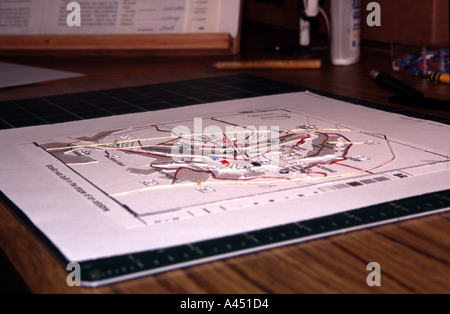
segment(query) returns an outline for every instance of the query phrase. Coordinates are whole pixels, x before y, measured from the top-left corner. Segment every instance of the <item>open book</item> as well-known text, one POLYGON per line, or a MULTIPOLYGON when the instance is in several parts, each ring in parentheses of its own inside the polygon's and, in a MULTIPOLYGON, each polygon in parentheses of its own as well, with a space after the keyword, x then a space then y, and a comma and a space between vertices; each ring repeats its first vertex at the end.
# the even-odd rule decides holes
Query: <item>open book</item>
POLYGON ((66 0, 0 0, 0 34, 17 35, 89 34, 144 34, 177 33, 229 33, 234 39, 238 35, 241 1, 237 0, 132 0, 82 0, 76 1, 80 8, 81 26, 70 27, 67 22, 69 15, 73 12, 68 5, 72 1, 66 0))

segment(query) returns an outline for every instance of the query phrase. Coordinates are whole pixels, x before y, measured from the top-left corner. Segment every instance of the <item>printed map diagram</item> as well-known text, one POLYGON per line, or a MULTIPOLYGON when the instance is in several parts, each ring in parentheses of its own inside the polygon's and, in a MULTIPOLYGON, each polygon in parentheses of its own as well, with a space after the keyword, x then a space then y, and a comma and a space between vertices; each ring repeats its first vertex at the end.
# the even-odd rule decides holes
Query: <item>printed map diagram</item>
POLYGON ((118 203, 144 225, 169 222, 189 218, 259 205, 262 195, 267 195, 262 202, 272 202, 283 199, 309 197, 319 193, 331 193, 344 189, 382 183, 386 181, 405 179, 422 173, 423 166, 428 166, 426 172, 438 171, 450 161, 448 157, 396 141, 383 134, 350 128, 335 122, 309 116, 284 108, 274 108, 261 110, 242 111, 234 114, 160 124, 153 124, 123 129, 113 129, 91 134, 68 136, 37 143, 44 150, 118 203), (416 156, 413 160, 402 156, 416 156))

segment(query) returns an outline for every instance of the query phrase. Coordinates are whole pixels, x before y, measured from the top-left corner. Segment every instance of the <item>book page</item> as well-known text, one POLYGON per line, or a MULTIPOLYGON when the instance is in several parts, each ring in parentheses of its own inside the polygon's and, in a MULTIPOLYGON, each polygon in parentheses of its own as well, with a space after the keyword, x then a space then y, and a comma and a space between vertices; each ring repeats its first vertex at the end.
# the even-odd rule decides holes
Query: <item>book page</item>
POLYGON ((225 0, 227 1, 220 0, 218 14, 217 18, 218 22, 218 28, 219 32, 225 33, 229 33, 233 38, 237 38, 239 33, 241 15, 240 17, 241 7, 241 0, 225 0))
POLYGON ((45 17, 42 23, 41 30, 41 34, 111 34, 116 32, 116 27, 118 23, 119 8, 122 1, 120 0, 88 0, 82 0, 76 1, 80 4, 81 10, 81 27, 69 27, 67 24, 67 17, 72 12, 67 10, 67 5, 73 1, 67 0, 47 0, 47 5, 45 9, 45 17))
POLYGON ((139 1, 136 6, 136 14, 134 26, 136 33, 184 33, 184 24, 186 13, 186 0, 174 0, 170 1, 162 0, 155 0, 151 1, 139 1))
POLYGON ((189 0, 187 3, 187 10, 186 19, 185 32, 189 33, 192 32, 219 32, 218 26, 218 18, 213 18, 219 16, 220 2, 222 1, 206 0, 189 0))
POLYGON ((38 0, 0 0, 0 34, 10 34, 25 35, 38 34, 39 32, 42 16, 45 7, 46 1, 38 0))
POLYGON ((43 34, 50 35, 105 34, 170 33, 229 33, 232 37, 236 38, 238 34, 241 2, 240 0, 117 0, 82 0, 76 1, 80 7, 80 26, 69 26, 67 20, 72 11, 67 7, 71 0, 0 0, 0 34, 43 34))

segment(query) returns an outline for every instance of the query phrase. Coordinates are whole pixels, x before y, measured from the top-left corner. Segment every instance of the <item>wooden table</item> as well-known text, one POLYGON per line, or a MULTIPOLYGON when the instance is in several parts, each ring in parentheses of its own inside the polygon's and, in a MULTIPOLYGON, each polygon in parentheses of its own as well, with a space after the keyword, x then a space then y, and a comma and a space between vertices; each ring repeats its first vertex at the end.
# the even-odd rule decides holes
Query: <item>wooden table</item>
MULTIPOLYGON (((35 236, 4 205, 0 203, 0 246, 5 256, 32 293, 257 293, 450 293, 450 213, 440 214, 293 245, 213 262, 93 289, 66 286, 67 271, 35 236), (382 287, 369 287, 366 283, 367 272, 366 267, 369 262, 378 262, 381 267, 382 287)), ((51 68, 86 73, 86 78, 0 90, 0 101, 111 88, 141 85, 223 75, 241 72, 222 72, 206 68, 204 64, 225 59, 245 59, 284 57, 266 48, 292 43, 294 39, 289 34, 263 33, 252 29, 244 33, 242 53, 234 57, 210 56, 197 57, 133 56, 114 56, 108 55, 82 56, 55 54, 50 57, 34 55, 14 56, 0 56, 1 61, 12 61, 51 68)), ((389 51, 379 47, 367 47, 363 50, 361 63, 346 67, 334 67, 329 62, 327 52, 308 52, 296 58, 321 58, 325 61, 321 70, 254 70, 245 72, 331 93, 389 105, 387 98, 391 93, 375 84, 368 76, 368 72, 373 68, 388 72, 424 92, 426 96, 450 100, 449 85, 434 83, 420 78, 392 72, 389 51)), ((426 109, 417 109, 399 106, 404 109, 411 109, 424 113, 450 118, 450 113, 426 109)))

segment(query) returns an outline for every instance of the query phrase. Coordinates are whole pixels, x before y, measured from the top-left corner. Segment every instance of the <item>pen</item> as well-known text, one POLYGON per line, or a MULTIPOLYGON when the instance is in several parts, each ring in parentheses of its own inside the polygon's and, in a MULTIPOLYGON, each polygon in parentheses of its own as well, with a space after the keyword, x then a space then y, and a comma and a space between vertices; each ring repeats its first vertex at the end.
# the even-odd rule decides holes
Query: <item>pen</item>
POLYGON ((221 70, 251 69, 319 69, 321 66, 321 59, 312 59, 310 60, 270 60, 248 61, 227 61, 217 62, 211 65, 211 67, 221 70))
POLYGON ((444 111, 450 111, 450 103, 448 100, 444 100, 431 98, 425 98, 423 93, 400 81, 396 79, 385 73, 374 70, 370 71, 370 75, 376 82, 385 87, 397 93, 399 95, 388 97, 389 101, 398 104, 415 107, 425 108, 444 111))
POLYGON ((413 97, 424 98, 424 94, 408 85, 394 78, 386 73, 374 70, 370 70, 370 77, 374 79, 378 83, 383 86, 395 92, 400 95, 404 96, 413 97))

